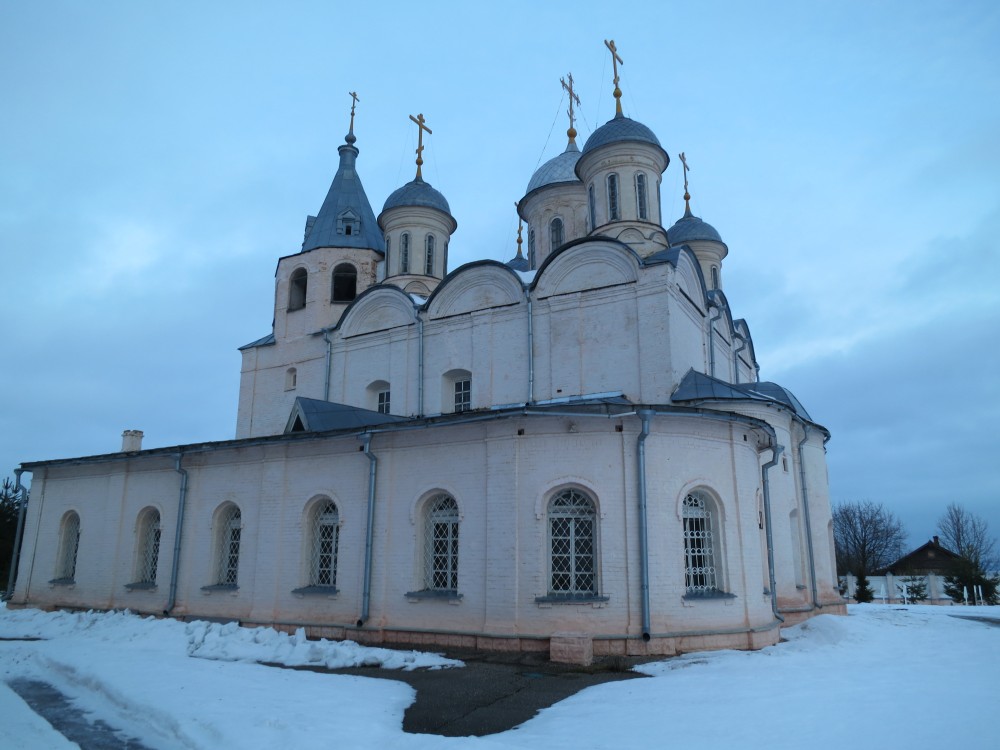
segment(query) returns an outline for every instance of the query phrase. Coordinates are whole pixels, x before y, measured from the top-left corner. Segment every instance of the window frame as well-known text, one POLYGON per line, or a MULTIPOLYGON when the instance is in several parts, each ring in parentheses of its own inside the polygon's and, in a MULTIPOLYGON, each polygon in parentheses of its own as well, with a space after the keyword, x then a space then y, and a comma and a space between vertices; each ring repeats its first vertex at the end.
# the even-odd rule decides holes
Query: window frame
POLYGON ((214 557, 213 582, 210 586, 204 586, 202 590, 224 589, 234 590, 239 588, 239 566, 243 543, 242 535, 243 525, 241 508, 234 503, 225 503, 216 512, 214 542, 215 550, 214 557))
POLYGON ((289 283, 287 311, 291 312, 306 308, 307 303, 308 285, 308 270, 301 266, 292 271, 289 277, 289 283))
POLYGON ((599 516, 597 501, 589 492, 577 487, 565 487, 552 494, 546 506, 547 574, 547 594, 535 600, 540 602, 580 601, 585 602, 606 602, 609 598, 601 595, 599 552, 599 516), (581 544, 589 546, 589 550, 581 548, 581 544), (565 540, 565 546, 559 546, 565 540))
POLYGON ((424 503, 424 567, 423 590, 443 594, 457 594, 459 588, 460 554, 460 509, 454 497, 444 492, 432 496, 424 503), (439 543, 443 543, 444 547, 439 547, 439 543))
POLYGON ((643 221, 649 221, 648 202, 648 187, 645 173, 641 172, 636 172, 635 177, 636 202, 637 208, 637 219, 643 221))
POLYGON ((425 238, 425 260, 424 275, 430 276, 434 276, 434 262, 435 238, 433 234, 427 234, 425 238))
POLYGON ((400 237, 400 273, 405 274, 409 273, 409 269, 410 261, 409 257, 410 245, 410 235, 408 232, 404 232, 400 237))
POLYGON ((319 588, 336 590, 339 559, 339 534, 341 519, 337 505, 330 497, 322 497, 314 505, 310 514, 310 533, 309 586, 319 588), (332 529, 332 536, 328 539, 324 538, 324 529, 332 529), (323 544, 332 540, 332 549, 324 551, 323 544), (329 558, 325 564, 324 558, 329 558))
POLYGON ((720 598, 734 596, 726 592, 724 558, 722 546, 722 525, 720 505, 716 498, 704 489, 697 488, 685 493, 680 506, 683 558, 684 598, 720 598))
POLYGON ((563 245, 565 241, 564 223, 561 217, 556 216, 551 220, 549 225, 550 235, 550 252, 554 252, 559 247, 563 245))
POLYGON ((462 413, 471 411, 471 376, 454 380, 454 413, 462 413))
POLYGON ((611 222, 621 220, 621 211, 618 173, 611 173, 607 175, 606 181, 608 201, 607 200, 608 210, 608 221, 611 222))
POLYGON ((358 270, 352 263, 342 262, 335 266, 331 275, 331 304, 345 303, 353 301, 357 296, 358 270), (350 286, 348 292, 348 282, 350 286))
POLYGON ((69 510, 63 516, 60 523, 59 545, 56 559, 55 576, 49 583, 56 584, 75 584, 81 529, 80 515, 74 510, 69 510))
POLYGON ((140 512, 137 523, 137 538, 134 582, 126 588, 156 588, 159 569, 160 550, 162 539, 162 519, 159 510, 154 507, 147 507, 140 512))

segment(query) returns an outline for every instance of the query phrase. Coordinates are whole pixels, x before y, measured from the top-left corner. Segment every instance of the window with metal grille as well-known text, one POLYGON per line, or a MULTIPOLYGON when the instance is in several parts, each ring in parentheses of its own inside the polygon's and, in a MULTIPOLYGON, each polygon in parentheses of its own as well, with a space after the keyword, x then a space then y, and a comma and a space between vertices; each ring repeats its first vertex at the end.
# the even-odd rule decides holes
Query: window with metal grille
POLYGON ((60 541, 59 554, 57 562, 56 579, 71 581, 75 579, 75 575, 80 536, 80 518, 76 512, 71 511, 64 516, 60 541))
POLYGON ((140 583, 156 584, 161 533, 160 514, 156 509, 149 508, 142 516, 139 527, 138 567, 136 580, 140 583))
POLYGON ((377 410, 379 413, 388 414, 390 413, 390 391, 386 390, 387 391, 382 391, 377 394, 378 401, 377 406, 377 410))
POLYGON ((550 239, 551 251, 555 250, 563 244, 564 230, 563 221, 559 217, 553 219, 550 225, 550 239))
POLYGON ((685 584, 688 594, 703 594, 719 591, 716 563, 716 553, 713 526, 712 502, 700 493, 691 493, 685 497, 682 508, 685 558, 685 584))
POLYGON ((446 591, 458 591, 459 511, 456 501, 448 495, 442 494, 431 499, 426 506, 425 539, 425 586, 427 590, 446 591))
POLYGON ((470 410, 471 406, 471 379, 463 379, 455 382, 454 387, 454 410, 456 413, 470 410))
POLYGON ((648 216, 646 180, 646 175, 640 172, 636 174, 635 179, 637 207, 637 215, 639 220, 646 220, 648 216))
POLYGON ((305 268, 298 268, 292 274, 289 281, 289 289, 288 310, 292 311, 304 308, 306 304, 308 275, 305 268))
POLYGON ((620 219, 619 210, 618 177, 616 174, 610 174, 607 179, 608 199, 609 221, 614 221, 620 219))
POLYGON ((433 275, 434 267, 434 258, 435 240, 433 235, 427 234, 425 242, 425 275, 433 275))
POLYGON ((401 237, 400 260, 400 273, 409 273, 409 251, 410 237, 408 233, 403 233, 401 237))
POLYGON ((241 511, 236 505, 231 505, 220 513, 217 542, 219 555, 217 585, 235 586, 238 581, 238 572, 241 537, 241 511))
POLYGON ((339 539, 339 514, 335 503, 330 499, 317 504, 312 516, 312 543, 310 567, 310 585, 336 587, 336 582, 339 539))
POLYGON ((580 491, 573 489, 567 489, 554 496, 548 505, 550 553, 550 594, 561 595, 597 595, 595 554, 596 510, 594 502, 580 491))

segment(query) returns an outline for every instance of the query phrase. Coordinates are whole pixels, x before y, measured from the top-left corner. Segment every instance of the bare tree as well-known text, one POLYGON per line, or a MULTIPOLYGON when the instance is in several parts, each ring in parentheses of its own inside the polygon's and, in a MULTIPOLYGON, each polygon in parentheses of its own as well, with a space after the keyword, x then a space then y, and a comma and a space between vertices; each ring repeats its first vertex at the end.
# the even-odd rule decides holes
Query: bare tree
POLYGON ((950 503, 947 508, 945 514, 938 522, 938 529, 945 546, 953 551, 983 572, 995 572, 999 568, 996 552, 996 540, 990 535, 987 522, 956 503, 950 503))
POLYGON ((834 537, 837 559, 838 574, 852 573, 860 578, 864 578, 876 571, 889 565, 902 555, 907 535, 901 522, 882 505, 868 500, 850 502, 836 506, 833 513, 834 537))

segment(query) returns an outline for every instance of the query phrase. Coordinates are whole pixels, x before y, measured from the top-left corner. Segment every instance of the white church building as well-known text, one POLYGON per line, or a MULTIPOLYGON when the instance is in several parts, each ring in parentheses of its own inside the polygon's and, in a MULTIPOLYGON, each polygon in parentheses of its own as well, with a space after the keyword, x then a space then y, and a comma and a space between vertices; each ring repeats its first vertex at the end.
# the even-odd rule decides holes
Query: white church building
POLYGON ((548 652, 555 659, 583 662, 606 654, 667 654, 707 648, 755 649, 778 642, 780 627, 818 613, 845 612, 837 586, 825 454, 829 434, 785 387, 761 380, 748 324, 735 318, 723 289, 727 246, 714 228, 692 214, 685 180, 686 213, 675 221, 661 215, 660 181, 671 160, 652 129, 623 115, 615 73, 616 114, 578 148, 571 110, 567 149, 534 172, 518 205, 528 247, 507 263, 483 259, 448 271, 449 242, 459 226, 444 195, 421 178, 422 139, 415 178, 391 194, 376 217, 358 177, 354 111, 332 185, 316 216, 308 216, 302 248, 277 260, 273 331, 244 347, 235 440, 142 450, 140 433, 127 432, 121 453, 22 463, 32 479, 10 607, 119 609, 184 618, 225 619, 372 643, 548 652))

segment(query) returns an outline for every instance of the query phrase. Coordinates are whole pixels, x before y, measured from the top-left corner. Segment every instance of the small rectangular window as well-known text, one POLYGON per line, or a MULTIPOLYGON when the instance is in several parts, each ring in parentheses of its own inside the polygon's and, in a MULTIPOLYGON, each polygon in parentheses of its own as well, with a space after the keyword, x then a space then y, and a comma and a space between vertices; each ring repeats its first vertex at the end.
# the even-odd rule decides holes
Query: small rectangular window
POLYGON ((646 220, 648 216, 646 190, 646 179, 644 173, 638 173, 636 176, 636 186, 637 208, 638 218, 641 220, 646 220))
POLYGON ((471 406, 471 380, 467 379, 455 382, 455 397, 454 402, 455 408, 455 412, 458 413, 470 410, 471 406))
POLYGON ((390 413, 390 391, 386 390, 378 393, 378 399, 377 410, 379 413, 388 414, 390 413))

